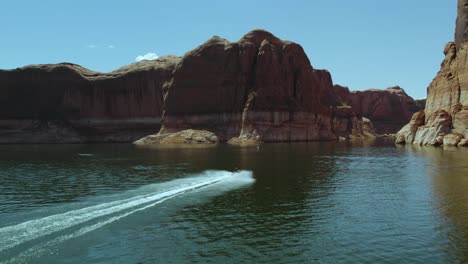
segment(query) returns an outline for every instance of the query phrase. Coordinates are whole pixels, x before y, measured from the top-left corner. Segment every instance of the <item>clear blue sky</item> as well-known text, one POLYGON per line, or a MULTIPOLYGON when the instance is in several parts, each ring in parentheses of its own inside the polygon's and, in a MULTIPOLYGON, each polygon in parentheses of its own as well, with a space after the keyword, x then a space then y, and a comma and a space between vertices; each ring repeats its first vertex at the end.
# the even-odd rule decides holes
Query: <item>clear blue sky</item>
POLYGON ((352 89, 383 88, 394 85, 400 85, 415 98, 426 97, 426 88, 438 70, 443 58, 442 50, 445 43, 453 39, 456 14, 456 0, 393 0, 389 1, 365 0, 352 1, 346 0, 304 0, 300 1, 252 0, 224 1, 131 0, 126 1, 88 0, 29 0, 13 0, 0 2, 0 68, 9 69, 31 64, 46 63, 73 62, 98 71, 109 71, 133 62, 137 56, 152 53, 159 55, 181 55, 199 45, 212 36, 218 35, 234 42, 252 29, 263 28, 283 39, 294 41, 302 45, 314 67, 328 69, 332 74, 335 83, 346 85, 352 89))

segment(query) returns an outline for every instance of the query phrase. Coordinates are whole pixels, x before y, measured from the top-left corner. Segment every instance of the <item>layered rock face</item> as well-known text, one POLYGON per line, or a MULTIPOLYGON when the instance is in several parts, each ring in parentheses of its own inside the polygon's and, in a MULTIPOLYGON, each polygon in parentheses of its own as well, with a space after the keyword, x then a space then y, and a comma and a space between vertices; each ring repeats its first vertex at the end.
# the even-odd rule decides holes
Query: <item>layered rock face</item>
POLYGON ((408 139, 402 140, 407 132, 404 127, 398 134, 397 143, 412 143, 424 145, 455 145, 466 146, 468 135, 468 55, 467 22, 468 2, 465 0, 458 0, 458 7, 457 27, 455 36, 456 42, 449 42, 444 49, 445 58, 441 65, 441 69, 428 88, 428 95, 425 110, 425 122, 418 127, 413 136, 408 139))
MULTIPOLYGON (((221 140, 236 144, 249 143, 261 141, 266 142, 310 141, 321 140, 336 140, 338 134, 334 126, 335 110, 339 103, 332 89, 332 80, 328 71, 313 69, 301 46, 288 41, 283 41, 263 30, 254 30, 246 35, 237 42, 232 43, 219 37, 214 37, 199 47, 185 54, 174 70, 173 77, 165 102, 165 112, 160 135, 177 132, 187 129, 207 130, 215 133, 221 140)), ((352 130, 352 125, 343 132, 347 136, 355 133, 356 137, 365 137, 356 130, 352 130)), ((355 118, 357 122, 362 120, 354 115, 346 120, 355 118)))
POLYGON ((104 74, 90 71, 75 64, 36 65, 9 71, 0 71, 0 143, 63 143, 116 141, 114 142, 129 142, 158 129, 160 125, 163 108, 163 95, 166 81, 170 80, 173 69, 178 61, 177 57, 168 57, 153 61, 146 61, 130 65, 113 72, 104 74))
POLYGON ((332 79, 328 71, 313 69, 301 46, 288 41, 283 41, 263 30, 254 30, 233 44, 217 36, 181 57, 164 57, 154 61, 145 61, 127 66, 111 73, 97 73, 72 64, 44 65, 32 66, 10 71, 0 71, 0 143, 23 142, 99 142, 106 141, 129 142, 149 134, 159 132, 137 141, 144 144, 161 143, 211 143, 224 142, 239 143, 335 140, 340 136, 350 138, 365 138, 374 134, 370 123, 349 110, 339 110, 340 103, 333 91, 332 79))
POLYGON ((189 128, 204 129, 214 132, 222 138, 228 140, 234 137, 257 133, 264 142, 276 141, 335 140, 332 125, 332 111, 330 107, 336 105, 331 89, 332 83, 329 72, 313 69, 302 48, 297 44, 280 40, 268 32, 257 30, 249 33, 238 42, 232 43, 218 37, 214 37, 196 49, 186 54, 174 71, 174 77, 166 99, 165 112, 161 133, 169 133, 189 128))
POLYGON ((422 110, 421 103, 416 101, 411 97, 401 88, 397 86, 388 88, 384 90, 376 89, 371 89, 363 91, 351 91, 346 87, 335 85, 333 88, 335 92, 342 102, 342 103, 351 107, 353 111, 359 115, 367 118, 371 120, 378 134, 394 134, 405 124, 410 120, 412 115, 416 112, 422 110))

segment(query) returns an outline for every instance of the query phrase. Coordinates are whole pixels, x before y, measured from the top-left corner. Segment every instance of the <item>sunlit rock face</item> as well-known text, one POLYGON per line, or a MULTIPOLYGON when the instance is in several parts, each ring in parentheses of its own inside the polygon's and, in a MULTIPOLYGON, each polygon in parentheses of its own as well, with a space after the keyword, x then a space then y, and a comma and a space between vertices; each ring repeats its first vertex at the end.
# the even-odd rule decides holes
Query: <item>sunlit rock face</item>
POLYGON ((425 115, 424 111, 420 111, 416 113, 415 113, 410 120, 410 122, 401 129, 398 133, 396 141, 397 144, 413 143, 414 139, 415 139, 416 133, 419 127, 425 123, 425 115))
MULTIPOLYGON (((465 138, 468 138, 468 70, 467 66, 468 60, 468 47, 467 43, 462 43, 462 46, 458 49, 453 41, 446 45, 444 52, 446 56, 441 66, 441 69, 428 88, 428 96, 425 109, 425 121, 415 132, 414 141, 410 141, 406 140, 405 143, 413 143, 423 145, 454 145, 453 141, 460 141, 465 138)), ((407 126, 399 132, 397 138, 406 134, 407 126)), ((398 138, 396 143, 403 143, 398 138)))
MULTIPOLYGON (((468 138, 468 60, 467 23, 467 12, 468 2, 465 0, 458 0, 458 10, 457 25, 455 37, 455 42, 449 42, 444 49, 445 58, 441 65, 441 69, 433 80, 428 88, 428 94, 425 109, 425 123, 420 126, 415 133, 414 142, 404 141, 407 143, 414 143, 422 145, 454 145, 457 141, 459 146, 465 146, 466 138, 468 138)), ((399 133, 398 137, 406 132, 404 127, 399 133)), ((397 143, 402 143, 398 138, 397 143)))

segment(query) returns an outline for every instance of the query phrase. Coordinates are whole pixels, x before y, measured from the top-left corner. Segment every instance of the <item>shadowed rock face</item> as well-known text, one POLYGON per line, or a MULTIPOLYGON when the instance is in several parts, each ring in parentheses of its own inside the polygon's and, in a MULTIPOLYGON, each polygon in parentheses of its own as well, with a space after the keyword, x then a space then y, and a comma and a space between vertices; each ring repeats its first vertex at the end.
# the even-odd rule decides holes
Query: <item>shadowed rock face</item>
POLYGON ((468 41, 468 0, 458 0, 458 12, 456 24, 455 42, 457 46, 459 46, 463 43, 467 41, 468 41))
POLYGON ((175 57, 166 57, 153 61, 145 61, 130 65, 110 73, 101 73, 93 72, 74 64, 40 65, 35 65, 8 71, 0 71, 0 143, 29 142, 45 143, 101 141, 131 141, 159 128, 162 114, 164 86, 167 80, 171 78, 172 71, 179 59, 175 57))
POLYGON ((375 136, 376 133, 373 125, 369 119, 361 117, 354 112, 350 106, 339 106, 334 109, 334 114, 333 125, 336 133, 340 138, 359 139, 371 138, 375 136))
POLYGON ((188 140, 194 133, 213 134, 207 142, 245 142, 272 142, 326 140, 336 140, 338 136, 366 137, 371 135, 368 122, 350 111, 346 116, 337 115, 340 104, 332 88, 332 79, 327 70, 314 70, 300 45, 282 40, 263 30, 255 30, 233 43, 219 37, 214 37, 182 57, 164 57, 154 61, 145 61, 127 66, 110 73, 97 73, 72 64, 44 65, 32 66, 10 71, 0 71, 0 142, 67 142, 112 141, 128 142, 149 134, 159 131, 158 135, 138 141, 143 143, 182 142, 189 143, 197 140, 188 140), (347 127, 341 125, 338 132, 336 126, 347 122, 347 127))
POLYGON ((286 41, 282 41, 266 31, 256 30, 249 33, 237 42, 232 43, 218 37, 214 37, 199 47, 187 53, 174 70, 174 78, 167 95, 165 113, 161 133, 169 133, 191 128, 213 131, 225 140, 257 132, 262 141, 287 141, 332 140, 336 139, 332 126, 332 108, 338 104, 333 94, 331 75, 326 71, 313 69, 302 48, 297 44, 286 41))
POLYGON ((423 109, 423 107, 411 97, 401 88, 397 86, 388 88, 384 90, 377 89, 373 89, 362 91, 354 91, 350 92, 348 88, 336 84, 333 89, 342 102, 344 104, 349 105, 356 114, 370 119, 374 125, 375 129, 378 134, 394 134, 405 124, 409 121, 414 113, 423 109))
MULTIPOLYGON (((415 132, 414 141, 404 141, 407 143, 412 143, 424 145, 454 145, 465 146, 468 138, 468 44, 466 32, 468 2, 465 0, 458 0, 458 12, 456 34, 456 42, 449 42, 444 49, 445 58, 441 65, 441 69, 433 80, 428 88, 428 95, 425 108, 425 123, 420 126, 415 132)), ((398 134, 405 133, 405 127, 398 134)), ((397 143, 402 143, 397 140, 397 143)))

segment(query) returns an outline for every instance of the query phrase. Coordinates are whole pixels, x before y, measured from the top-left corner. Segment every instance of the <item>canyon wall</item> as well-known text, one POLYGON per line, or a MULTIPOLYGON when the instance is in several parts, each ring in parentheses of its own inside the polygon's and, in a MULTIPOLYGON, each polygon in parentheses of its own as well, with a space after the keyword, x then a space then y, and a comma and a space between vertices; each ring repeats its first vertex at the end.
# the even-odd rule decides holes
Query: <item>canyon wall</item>
MULTIPOLYGON (((370 124, 350 111, 345 115, 341 114, 339 101, 333 90, 332 78, 328 71, 314 69, 301 46, 295 43, 281 40, 270 33, 262 30, 253 30, 237 41, 232 43, 219 37, 214 37, 195 49, 185 54, 174 70, 173 77, 165 102, 165 110, 162 122, 162 127, 159 133, 142 139, 137 143, 155 143, 165 141, 175 133, 189 129, 214 133, 219 140, 235 144, 262 142, 279 142, 335 140, 340 136, 347 138, 366 138, 374 135, 370 124)), ((194 140, 191 133, 185 133, 186 142, 194 140)))
POLYGON ((355 114, 351 109, 340 109, 341 105, 333 90, 332 78, 328 71, 314 69, 301 46, 295 43, 281 40, 270 33, 262 30, 255 30, 233 43, 219 37, 214 37, 181 57, 166 56, 153 61, 144 61, 130 65, 109 73, 98 73, 73 64, 35 65, 13 70, 0 71, 0 143, 131 142, 149 134, 138 142, 143 144, 166 142, 229 142, 233 143, 337 140, 338 137, 351 138, 363 138, 372 137, 374 132, 371 123, 355 114))
POLYGON ((166 57, 153 61, 146 61, 133 64, 110 73, 101 73, 93 72, 74 64, 36 65, 8 71, 0 71, 0 143, 60 143, 95 142, 129 142, 137 139, 153 131, 157 131, 160 126, 163 108, 163 95, 166 81, 170 80, 172 71, 179 59, 175 57, 166 57))
POLYGON ((335 92, 343 104, 350 106, 355 113, 370 120, 374 124, 375 130, 378 134, 395 134, 403 126, 410 121, 412 114, 425 108, 420 104, 424 101, 418 102, 408 95, 406 93, 403 89, 397 86, 384 89, 372 89, 361 91, 350 91, 347 87, 336 85, 333 88, 335 92))
POLYGON ((402 128, 398 133, 396 143, 400 144, 411 143, 423 145, 431 145, 468 146, 468 53, 467 24, 468 0, 458 0, 458 14, 456 26, 455 42, 449 42, 444 49, 445 58, 441 65, 441 68, 429 86, 427 90, 428 95, 424 112, 424 122, 421 124, 409 124, 402 128))
POLYGON ((204 129, 214 132, 225 139, 257 133, 263 141, 289 141, 332 140, 337 139, 332 128, 332 107, 337 104, 333 95, 331 75, 327 72, 313 69, 302 48, 295 43, 282 41, 266 31, 257 30, 249 33, 237 42, 231 43, 226 40, 215 37, 185 55, 174 71, 174 80, 168 93, 161 133, 177 131, 185 128, 204 129))

